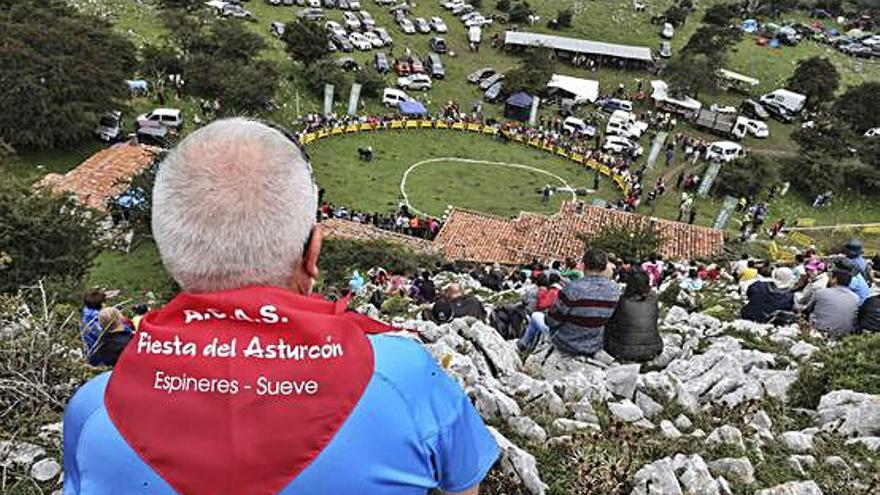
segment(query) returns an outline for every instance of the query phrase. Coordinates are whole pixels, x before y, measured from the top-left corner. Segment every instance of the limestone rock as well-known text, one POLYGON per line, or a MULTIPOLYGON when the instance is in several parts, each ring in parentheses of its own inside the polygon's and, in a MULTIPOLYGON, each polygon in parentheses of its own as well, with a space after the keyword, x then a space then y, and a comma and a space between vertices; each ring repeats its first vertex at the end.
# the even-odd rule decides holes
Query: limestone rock
POLYGON ((813 438, 812 436, 799 431, 788 431, 779 435, 779 442, 787 451, 798 453, 805 453, 813 450, 813 438))
POLYGON ((688 312, 684 308, 677 306, 672 306, 668 311, 662 323, 667 326, 673 326, 682 323, 688 322, 689 316, 688 312))
POLYGON ((687 430, 691 429, 693 425, 691 420, 687 416, 683 414, 679 414, 674 421, 674 425, 681 430, 687 430))
POLYGON ((522 362, 514 345, 505 341, 495 329, 481 322, 477 321, 471 325, 460 328, 460 333, 484 353, 493 369, 494 375, 499 376, 517 370, 522 366, 522 362))
POLYGON ((754 430, 768 430, 772 429, 772 421, 768 414, 763 409, 746 416, 745 421, 746 425, 754 430))
POLYGON ((518 416, 509 418, 508 419, 507 423, 514 432, 523 437, 543 444, 547 439, 547 432, 531 418, 527 416, 518 416))
POLYGON ((636 422, 644 418, 644 415, 641 409, 629 399, 618 402, 608 403, 608 407, 612 415, 616 418, 628 423, 636 422))
POLYGON ((531 495, 544 495, 548 486, 542 482, 538 472, 536 459, 530 454, 515 445, 493 428, 489 426, 489 430, 501 450, 501 457, 498 464, 502 472, 514 482, 520 484, 526 488, 531 495))
POLYGON ((652 418, 663 411, 663 406, 655 401, 649 396, 639 391, 635 396, 635 403, 642 411, 645 417, 652 418))
POLYGON ((817 411, 819 416, 818 423, 823 426, 832 423, 842 435, 871 436, 880 435, 880 396, 854 392, 847 390, 829 392, 821 398, 817 411))
POLYGON ((578 431, 591 430, 598 430, 600 429, 599 425, 595 423, 591 423, 563 418, 558 418, 552 422, 554 430, 564 433, 573 433, 578 431))
POLYGON ((45 455, 45 451, 42 447, 26 442, 20 442, 0 441, 0 467, 9 467, 13 465, 29 466, 37 459, 45 455))
POLYGON ((599 424, 599 419, 591 403, 586 400, 581 400, 581 401, 567 405, 572 412, 574 419, 580 421, 599 424))
POLYGON ((846 461, 842 457, 836 456, 827 456, 823 458, 822 462, 827 465, 833 467, 837 469, 845 470, 849 470, 850 468, 846 461))
POLYGON ((847 440, 846 443, 848 445, 859 444, 863 445, 869 449, 876 452, 880 452, 880 436, 872 436, 870 437, 859 437, 847 440))
POLYGON ((819 348, 813 345, 803 341, 798 341, 789 348, 788 351, 792 356, 799 360, 804 361, 808 360, 819 348))
POLYGON ((713 430, 706 439, 707 443, 712 444, 729 445, 735 447, 741 451, 745 451, 745 445, 741 431, 736 427, 729 425, 724 425, 713 430))
POLYGON ((672 461, 670 458, 665 458, 643 466, 635 475, 634 478, 634 487, 630 495, 682 495, 682 490, 673 468, 672 461))
POLYGON ((689 455, 677 454, 673 459, 673 467, 686 494, 703 495, 720 495, 720 490, 717 483, 710 473, 708 467, 703 459, 700 455, 689 455))
POLYGON ((632 399, 636 388, 636 384, 639 377, 640 365, 638 364, 625 365, 612 367, 606 371, 606 386, 608 390, 619 397, 626 399, 632 399))
POLYGON ((814 481, 810 480, 811 481, 793 481, 778 485, 774 487, 757 491, 754 495, 823 495, 822 491, 814 481))
POLYGON ((673 423, 667 420, 662 420, 659 425, 661 434, 664 438, 671 439, 676 439, 681 437, 682 433, 677 429, 673 423))
POLYGON ((58 476, 61 471, 61 467, 59 463, 53 459, 49 458, 45 458, 32 465, 30 471, 30 476, 39 482, 46 482, 58 476))
POLYGON ((752 484, 756 481, 754 477, 754 468, 750 461, 747 457, 739 457, 737 458, 723 458, 708 463, 709 471, 718 476, 723 476, 727 479, 735 480, 745 484, 752 484))
POLYGON ((791 467, 802 476, 806 476, 809 470, 816 465, 816 460, 814 456, 810 455, 792 455, 788 457, 788 462, 791 467))
POLYGON ((472 397, 476 408, 484 419, 490 419, 497 418, 505 421, 507 418, 522 415, 521 410, 516 401, 497 389, 491 389, 482 385, 477 385, 468 391, 468 395, 472 397))

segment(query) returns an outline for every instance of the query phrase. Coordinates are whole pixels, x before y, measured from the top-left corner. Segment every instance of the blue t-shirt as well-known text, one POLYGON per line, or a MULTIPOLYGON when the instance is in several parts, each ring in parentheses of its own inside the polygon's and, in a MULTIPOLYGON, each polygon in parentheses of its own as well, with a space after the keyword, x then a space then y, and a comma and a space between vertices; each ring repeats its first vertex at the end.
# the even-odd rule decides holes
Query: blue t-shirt
MULTIPOLYGON (((313 495, 360 493, 372 495, 422 495, 434 488, 453 493, 464 491, 480 483, 498 457, 498 446, 461 388, 439 368, 430 355, 417 343, 404 337, 369 336, 375 356, 375 366, 372 378, 354 410, 332 440, 310 465, 281 491, 281 495, 313 495)), ((104 406, 104 392, 111 373, 105 373, 90 381, 79 390, 67 407, 64 419, 64 495, 105 495, 128 494, 170 495, 177 494, 125 441, 111 421, 104 406)))

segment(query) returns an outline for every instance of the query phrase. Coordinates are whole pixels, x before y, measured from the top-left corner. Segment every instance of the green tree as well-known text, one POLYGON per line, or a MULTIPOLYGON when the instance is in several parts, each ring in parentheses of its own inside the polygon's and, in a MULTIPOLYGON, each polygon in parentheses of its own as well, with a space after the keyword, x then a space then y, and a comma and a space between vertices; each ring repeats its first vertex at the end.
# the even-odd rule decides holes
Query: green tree
POLYGON ((327 30, 321 25, 316 22, 304 19, 300 19, 295 22, 288 24, 282 37, 289 55, 296 61, 300 61, 306 66, 310 66, 317 61, 325 57, 329 52, 327 41, 327 30))
POLYGON ((204 0, 159 0, 158 4, 162 8, 171 10, 176 9, 192 11, 201 8, 204 4, 204 0))
POLYGON ((780 164, 763 157, 753 155, 723 165, 716 182, 715 193, 721 196, 729 194, 737 197, 757 195, 761 191, 779 183, 780 179, 780 164))
POLYGON ((720 66, 719 61, 704 54, 687 55, 682 53, 671 60, 663 72, 663 76, 668 84, 671 92, 675 95, 684 95, 697 97, 701 91, 708 90, 715 87, 715 72, 720 66))
POLYGON ((89 136, 99 115, 110 110, 117 110, 125 105, 127 93, 124 81, 132 76, 136 63, 134 46, 124 38, 114 33, 107 23, 80 13, 61 2, 42 2, 34 0, 0 0, 0 114, 0 139, 19 149, 42 149, 74 145, 89 136))
POLYGON ((551 58, 553 53, 550 49, 542 48, 532 50, 526 53, 517 67, 507 73, 504 83, 504 89, 507 94, 519 91, 525 91, 533 95, 538 95, 546 91, 546 86, 555 71, 555 61, 551 58))
POLYGON ((622 258, 630 258, 640 260, 646 259, 653 254, 657 253, 660 247, 661 237, 650 221, 633 216, 633 222, 627 223, 613 224, 591 236, 581 236, 587 248, 598 248, 622 258))
POLYGON ((528 2, 518 2, 511 6, 508 12, 510 22, 517 23, 523 23, 527 22, 529 17, 533 12, 528 2))
POLYGON ((508 12, 510 8, 511 4, 510 5, 510 0, 498 0, 496 3, 496 9, 499 11, 504 12, 508 12))
POLYGON ((572 23, 573 15, 573 11, 567 8, 558 11, 556 21, 557 19, 557 27, 564 28, 571 27, 572 23))
POLYGON ((683 51, 689 54, 703 54, 711 58, 718 59, 718 65, 723 64, 724 55, 727 50, 741 39, 742 31, 737 27, 723 27, 712 25, 703 25, 692 36, 684 47, 683 51))
POLYGON ((323 95, 325 84, 334 84, 336 94, 342 94, 340 93, 348 84, 348 79, 346 73, 332 60, 325 58, 314 63, 303 75, 303 81, 307 89, 316 96, 323 95))
POLYGON ((482 0, 469 0, 469 2, 474 8, 478 10, 482 8, 482 0))
POLYGON ((673 5, 668 8, 664 14, 665 20, 671 24, 676 27, 683 25, 686 21, 689 11, 684 8, 679 6, 673 5))
POLYGON ((162 44, 148 44, 141 47, 140 58, 140 72, 158 79, 167 74, 181 74, 183 71, 183 62, 177 50, 173 47, 162 44))
POLYGON ((373 67, 369 66, 356 72, 354 80, 362 86, 361 93, 362 96, 371 97, 378 97, 385 85, 385 81, 382 75, 373 67))
POLYGON ((793 74, 788 81, 787 87, 792 90, 808 96, 807 104, 814 109, 822 103, 830 101, 834 96, 839 84, 840 77, 835 67, 827 58, 816 56, 800 61, 793 74))
POLYGON ((725 27, 730 26, 736 19, 739 14, 739 6, 732 3, 719 3, 711 6, 706 9, 703 20, 704 24, 710 24, 725 27))
POLYGON ((54 196, 45 191, 34 192, 29 188, 9 178, 0 179, 0 271, 0 293, 10 293, 25 285, 30 285, 41 279, 66 285, 79 282, 88 271, 98 251, 94 241, 97 225, 93 215, 68 197, 54 196))
POLYGON ((857 86, 851 87, 839 98, 834 107, 835 113, 858 133, 863 133, 868 129, 880 126, 880 82, 872 81, 857 86))

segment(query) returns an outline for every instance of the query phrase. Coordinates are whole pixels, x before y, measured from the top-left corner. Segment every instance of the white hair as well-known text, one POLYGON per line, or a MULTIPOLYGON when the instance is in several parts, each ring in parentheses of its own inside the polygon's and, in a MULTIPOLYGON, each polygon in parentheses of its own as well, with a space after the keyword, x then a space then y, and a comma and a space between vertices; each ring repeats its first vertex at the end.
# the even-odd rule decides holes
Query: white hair
POLYGON ((243 118, 234 118, 214 122, 194 132, 180 142, 160 165, 153 193, 152 230, 165 267, 185 291, 206 292, 238 288, 251 285, 288 286, 314 226, 317 207, 317 191, 307 157, 285 134, 263 123, 243 118))

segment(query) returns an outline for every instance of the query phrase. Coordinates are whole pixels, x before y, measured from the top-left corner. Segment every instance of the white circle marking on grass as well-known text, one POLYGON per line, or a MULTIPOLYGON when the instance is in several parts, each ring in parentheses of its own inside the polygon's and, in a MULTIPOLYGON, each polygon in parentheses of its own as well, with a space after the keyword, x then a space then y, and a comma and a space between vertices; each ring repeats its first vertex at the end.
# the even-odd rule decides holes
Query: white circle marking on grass
MULTIPOLYGON (((427 214, 413 207, 406 192, 406 185, 409 174, 417 168, 423 165, 440 162, 455 162, 468 163, 478 165, 485 165, 502 166, 526 170, 543 174, 551 177, 561 183, 564 188, 573 189, 564 179, 557 175, 542 169, 526 165, 504 162, 500 162, 453 157, 443 157, 424 160, 411 165, 404 173, 400 183, 400 190, 404 203, 410 211, 423 216, 428 216, 427 214)), ((576 194, 572 189, 570 193, 573 201, 576 199, 576 194)))

